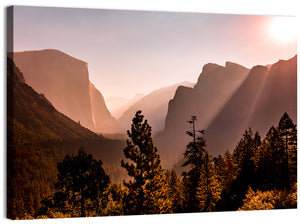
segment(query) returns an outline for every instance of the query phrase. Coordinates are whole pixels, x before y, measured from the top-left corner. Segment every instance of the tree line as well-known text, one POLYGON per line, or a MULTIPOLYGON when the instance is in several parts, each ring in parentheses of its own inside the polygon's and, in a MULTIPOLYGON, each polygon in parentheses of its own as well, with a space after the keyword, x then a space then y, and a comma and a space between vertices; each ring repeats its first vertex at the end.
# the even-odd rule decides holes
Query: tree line
POLYGON ((108 174, 103 170, 101 160, 97 160, 80 148, 77 155, 66 155, 63 161, 57 163, 58 174, 54 184, 56 191, 49 196, 41 200, 41 207, 37 213, 33 211, 25 217, 43 218, 100 216, 117 215, 132 215, 201 212, 288 208, 295 208, 297 204, 297 128, 287 113, 283 114, 277 126, 272 126, 263 140, 258 132, 253 133, 250 127, 245 131, 232 153, 228 151, 216 157, 212 157, 206 147, 205 130, 197 130, 196 125, 197 118, 193 115, 189 121, 193 129, 186 132, 191 139, 183 155, 184 159, 182 166, 186 168, 184 172, 178 175, 174 170, 163 170, 157 148, 153 144, 151 133, 151 127, 140 111, 137 111, 131 125, 131 129, 127 131, 128 138, 126 146, 123 151, 126 159, 121 161, 121 165, 126 171, 130 179, 120 184, 112 184, 108 174))

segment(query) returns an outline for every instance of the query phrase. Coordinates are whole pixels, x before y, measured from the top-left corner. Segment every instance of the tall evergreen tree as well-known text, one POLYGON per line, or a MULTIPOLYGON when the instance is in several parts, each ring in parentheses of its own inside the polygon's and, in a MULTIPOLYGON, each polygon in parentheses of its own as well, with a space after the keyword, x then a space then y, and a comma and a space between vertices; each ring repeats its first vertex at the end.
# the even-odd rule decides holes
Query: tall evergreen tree
POLYGON ((160 158, 157 152, 157 148, 154 147, 151 135, 151 127, 140 111, 137 111, 132 121, 131 130, 127 132, 129 139, 127 141, 127 145, 124 151, 124 156, 128 159, 126 163, 123 159, 121 162, 121 166, 126 169, 128 174, 133 179, 128 182, 124 182, 124 186, 128 188, 128 193, 124 198, 124 214, 154 214, 167 213, 171 211, 171 203, 168 201, 163 179, 163 171, 160 162, 160 158))
POLYGON ((186 151, 184 153, 185 162, 183 163, 182 167, 188 166, 190 167, 189 171, 183 172, 184 194, 184 208, 185 212, 196 212, 200 210, 199 205, 200 205, 199 198, 197 198, 197 189, 199 186, 200 179, 203 162, 204 155, 206 151, 205 152, 206 143, 204 138, 200 135, 196 134, 197 133, 204 134, 204 130, 196 131, 195 126, 196 116, 192 116, 188 123, 192 124, 192 132, 188 131, 186 132, 193 140, 188 143, 186 151))
POLYGON ((225 190, 228 190, 233 181, 236 179, 237 174, 236 170, 236 166, 235 166, 232 154, 228 151, 226 151, 224 155, 225 166, 224 170, 223 174, 224 173, 225 184, 224 187, 225 190))
POLYGON ((255 143, 252 131, 250 127, 249 129, 244 132, 243 136, 235 148, 233 154, 233 158, 236 169, 236 177, 232 182, 229 188, 224 191, 222 196, 222 200, 220 204, 220 210, 235 210, 241 206, 243 202, 243 199, 246 193, 249 186, 253 186, 256 184, 255 167, 255 143))
POLYGON ((183 195, 181 189, 181 182, 176 173, 172 168, 171 172, 170 170, 167 170, 165 175, 167 187, 168 190, 167 191, 168 197, 172 205, 172 212, 174 213, 178 213, 183 212, 183 195))
POLYGON ((225 175, 225 170, 226 166, 224 158, 220 155, 218 156, 213 158, 213 162, 214 166, 213 165, 214 171, 218 180, 221 184, 224 187, 227 181, 226 176, 225 178, 226 173, 225 175))
POLYGON ((290 187, 291 183, 296 181, 297 177, 297 131, 296 126, 291 119, 287 113, 286 111, 281 118, 278 125, 278 130, 280 135, 284 142, 284 147, 285 151, 284 154, 285 166, 284 164, 285 173, 283 177, 284 178, 286 183, 285 187, 290 187))
POLYGON ((218 179, 213 167, 211 163, 211 161, 207 152, 205 152, 200 180, 199 184, 197 188, 197 198, 199 201, 199 205, 200 211, 203 211, 208 212, 215 211, 216 205, 216 203, 220 200, 221 196, 222 187, 220 182, 218 179))
POLYGON ((51 199, 41 201, 44 205, 41 209, 40 214, 47 214, 49 210, 54 209, 65 214, 70 213, 75 216, 79 216, 84 217, 90 215, 88 214, 98 210, 97 206, 110 181, 108 176, 102 167, 102 162, 93 158, 92 154, 87 154, 82 147, 79 150, 77 155, 72 156, 66 155, 63 161, 58 163, 57 166, 58 171, 57 180, 55 184, 57 191, 51 199))
POLYGON ((259 155, 258 168, 256 174, 258 181, 259 188, 263 190, 270 190, 274 188, 282 188, 283 186, 284 180, 283 176, 284 172, 283 173, 283 168, 285 164, 284 142, 281 138, 277 128, 272 126, 266 135, 259 150, 259 155))

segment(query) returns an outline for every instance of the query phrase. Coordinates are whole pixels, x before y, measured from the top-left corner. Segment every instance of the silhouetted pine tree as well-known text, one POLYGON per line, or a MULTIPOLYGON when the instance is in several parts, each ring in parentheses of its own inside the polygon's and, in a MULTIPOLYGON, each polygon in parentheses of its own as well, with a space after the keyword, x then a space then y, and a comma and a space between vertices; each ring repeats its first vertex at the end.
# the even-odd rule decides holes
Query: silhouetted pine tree
POLYGON ((227 191, 234 180, 236 179, 237 175, 237 168, 234 162, 232 154, 228 151, 226 151, 224 155, 225 168, 224 169, 224 177, 225 181, 224 189, 227 191))
POLYGON ((291 183, 295 182, 297 179, 297 131, 296 126, 290 118, 286 111, 281 118, 279 122, 278 127, 279 134, 283 140, 284 142, 284 150, 285 148, 284 157, 285 162, 284 169, 283 167, 284 171, 282 178, 284 178, 285 182, 285 187, 290 187, 291 183))
POLYGON ((124 182, 124 186, 128 188, 128 194, 125 195, 124 200, 124 214, 154 214, 167 213, 171 211, 171 203, 167 200, 166 186, 164 186, 163 175, 163 171, 160 163, 160 159, 156 147, 154 147, 151 135, 151 128, 146 119, 144 122, 144 117, 140 111, 137 111, 132 121, 131 130, 127 132, 129 139, 127 141, 127 145, 124 151, 124 155, 130 161, 126 162, 122 159, 121 166, 126 169, 128 174, 133 179, 128 182, 124 182))
POLYGON ((282 174, 285 161, 284 147, 284 143, 279 134, 278 129, 272 126, 266 135, 259 150, 259 157, 257 173, 257 177, 259 185, 259 189, 266 190, 270 190, 274 188, 282 188, 283 183, 282 174))
POLYGON ((82 147, 79 150, 77 155, 73 156, 66 155, 63 161, 57 164, 58 173, 55 185, 57 191, 53 196, 53 197, 42 201, 43 206, 42 207, 39 215, 51 213, 51 210, 62 212, 64 214, 69 213, 73 216, 79 216, 83 217, 97 214, 101 208, 97 207, 101 203, 101 199, 110 182, 109 177, 102 167, 102 162, 99 160, 95 160, 91 154, 87 154, 82 147))
POLYGON ((235 210, 242 205, 244 196, 247 191, 249 186, 253 187, 256 183, 255 168, 255 143, 252 132, 251 128, 250 128, 244 132, 243 136, 235 148, 233 153, 233 157, 236 169, 236 177, 233 181, 229 188, 224 191, 222 196, 222 200, 218 206, 220 210, 235 210))
POLYGON ((197 189, 199 185, 201 173, 205 151, 205 145, 206 147, 205 139, 201 136, 197 135, 196 132, 203 134, 205 130, 197 131, 195 130, 195 126, 196 116, 192 116, 190 121, 188 121, 192 126, 192 132, 188 131, 186 132, 189 136, 193 138, 193 141, 189 142, 186 150, 184 154, 185 161, 182 166, 186 166, 190 167, 189 171, 182 173, 183 179, 184 204, 183 204, 185 212, 195 212, 200 211, 200 206, 199 198, 197 198, 197 189))

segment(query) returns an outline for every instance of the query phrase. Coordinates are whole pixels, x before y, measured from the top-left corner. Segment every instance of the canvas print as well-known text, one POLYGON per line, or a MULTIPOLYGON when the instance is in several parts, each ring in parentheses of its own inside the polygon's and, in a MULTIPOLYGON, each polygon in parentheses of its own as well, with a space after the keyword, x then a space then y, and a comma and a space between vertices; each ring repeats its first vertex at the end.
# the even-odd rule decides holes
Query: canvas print
POLYGON ((158 214, 279 209, 297 209, 297 70, 296 21, 294 16, 269 16, 122 10, 13 6, 7 9, 7 172, 7 217, 11 219, 31 219, 158 214))

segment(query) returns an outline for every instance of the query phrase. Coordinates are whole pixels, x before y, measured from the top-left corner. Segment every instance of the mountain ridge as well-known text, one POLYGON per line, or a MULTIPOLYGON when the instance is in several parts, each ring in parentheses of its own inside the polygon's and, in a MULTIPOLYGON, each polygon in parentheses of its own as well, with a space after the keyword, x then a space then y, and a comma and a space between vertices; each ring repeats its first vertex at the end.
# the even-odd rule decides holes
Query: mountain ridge
POLYGON ((106 107, 105 102, 101 100, 103 98, 99 90, 90 90, 90 88, 96 87, 90 85, 88 66, 87 63, 58 50, 52 49, 45 49, 47 50, 32 51, 16 52, 12 53, 12 58, 16 64, 22 71, 29 85, 33 87, 36 91, 45 95, 59 111, 93 131, 100 132, 106 132, 105 119, 99 119, 101 116, 105 117, 115 124, 114 118, 110 114, 106 107), (94 124, 93 116, 98 113, 102 115, 98 116, 98 122, 94 124), (92 91, 99 101, 95 103, 90 95, 92 91))
POLYGON ((242 136, 243 132, 250 127, 254 131, 258 131, 263 138, 271 126, 276 124, 284 112, 287 112, 293 120, 297 123, 297 54, 294 57, 287 60, 280 60, 271 65, 264 66, 260 65, 254 66, 250 69, 232 62, 226 62, 225 66, 221 66, 213 63, 209 63, 203 66, 202 71, 194 88, 178 87, 173 99, 170 100, 166 121, 165 129, 156 136, 154 140, 162 155, 167 158, 172 154, 179 156, 183 153, 187 144, 191 139, 184 133, 192 128, 187 121, 193 116, 197 117, 195 124, 197 130, 206 129, 204 137, 206 140, 208 152, 212 155, 224 154, 226 150, 232 152, 236 144, 242 136), (244 72, 242 76, 234 86, 231 86, 231 94, 227 93, 227 98, 223 98, 221 103, 217 101, 222 95, 221 93, 228 89, 227 85, 232 81, 236 82, 236 76, 232 76, 232 69, 240 70, 244 72), (219 108, 215 107, 214 102, 219 104, 219 108))

